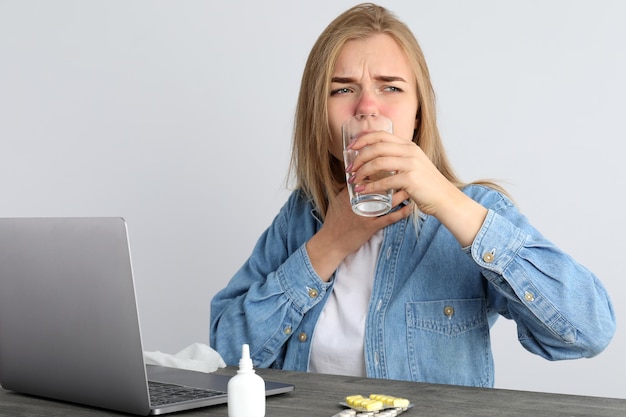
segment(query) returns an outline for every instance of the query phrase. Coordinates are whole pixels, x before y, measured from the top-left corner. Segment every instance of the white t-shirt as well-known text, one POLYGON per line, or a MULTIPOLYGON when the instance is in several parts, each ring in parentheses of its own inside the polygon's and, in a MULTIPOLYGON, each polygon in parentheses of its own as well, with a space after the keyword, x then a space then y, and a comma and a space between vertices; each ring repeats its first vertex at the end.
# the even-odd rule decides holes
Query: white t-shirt
POLYGON ((344 259, 336 271, 333 289, 316 325, 313 336, 309 364, 309 372, 357 376, 366 376, 364 350, 364 338, 365 324, 368 308, 373 286, 376 264, 383 238, 383 230, 379 230, 365 245, 344 259))

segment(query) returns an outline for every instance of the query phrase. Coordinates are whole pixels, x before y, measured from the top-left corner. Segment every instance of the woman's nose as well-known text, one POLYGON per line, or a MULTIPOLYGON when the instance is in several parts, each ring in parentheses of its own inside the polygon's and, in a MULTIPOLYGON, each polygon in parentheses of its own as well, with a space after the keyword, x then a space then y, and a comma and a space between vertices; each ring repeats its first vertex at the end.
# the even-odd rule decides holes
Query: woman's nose
POLYGON ((379 110, 378 102, 376 96, 374 92, 368 89, 364 89, 359 96, 355 111, 355 114, 378 114, 379 110))

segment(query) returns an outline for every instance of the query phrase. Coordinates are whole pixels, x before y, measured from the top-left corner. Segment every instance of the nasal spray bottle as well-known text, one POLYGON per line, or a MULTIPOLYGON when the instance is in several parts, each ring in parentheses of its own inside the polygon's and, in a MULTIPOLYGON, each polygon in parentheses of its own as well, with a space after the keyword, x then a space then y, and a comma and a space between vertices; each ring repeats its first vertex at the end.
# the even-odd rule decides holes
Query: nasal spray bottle
POLYGON ((229 380, 227 388, 228 400, 228 417, 265 417, 265 381, 254 371, 248 344, 242 344, 242 355, 239 364, 239 369, 236 375, 229 380))

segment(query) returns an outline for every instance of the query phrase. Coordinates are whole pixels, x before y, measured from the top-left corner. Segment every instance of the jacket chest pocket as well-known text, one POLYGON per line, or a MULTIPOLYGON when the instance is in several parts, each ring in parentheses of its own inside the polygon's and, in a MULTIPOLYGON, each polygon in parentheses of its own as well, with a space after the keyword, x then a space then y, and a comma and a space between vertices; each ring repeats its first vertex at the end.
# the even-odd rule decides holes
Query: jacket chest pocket
POLYGON ((486 312, 486 303, 484 299, 451 299, 419 302, 408 302, 406 306, 407 332, 410 368, 413 379, 426 382, 478 386, 493 386, 493 363, 490 346, 488 322, 486 312))

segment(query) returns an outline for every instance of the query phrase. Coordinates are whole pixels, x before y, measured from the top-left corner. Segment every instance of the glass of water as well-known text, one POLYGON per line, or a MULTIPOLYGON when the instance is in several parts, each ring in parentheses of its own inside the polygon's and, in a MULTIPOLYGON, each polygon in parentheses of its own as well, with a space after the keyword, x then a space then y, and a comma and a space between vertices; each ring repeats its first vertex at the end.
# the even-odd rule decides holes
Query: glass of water
MULTIPOLYGON (((348 119, 342 124, 343 152, 345 167, 350 165, 358 153, 358 151, 347 149, 348 145, 364 134, 375 131, 385 131, 393 134, 392 120, 382 115, 376 114, 359 114, 348 119)), ((358 193, 354 191, 355 184, 351 184, 348 180, 353 173, 347 172, 346 177, 350 200, 353 211, 357 214, 370 217, 378 216, 388 213, 392 206, 392 198, 393 190, 388 190, 382 193, 370 193, 368 194, 358 193)), ((361 184, 378 180, 388 176, 393 175, 393 172, 383 171, 366 178, 361 184)))

